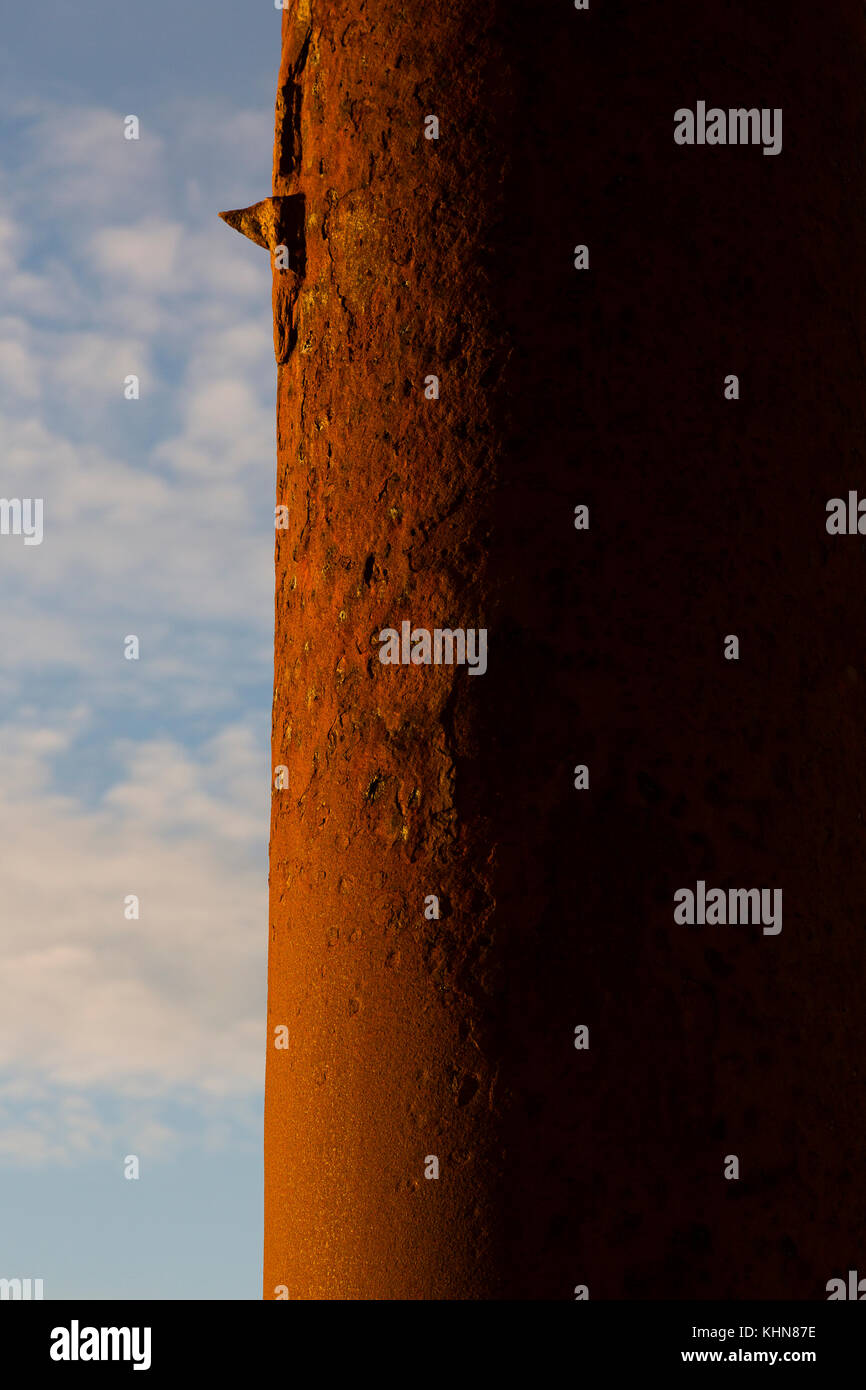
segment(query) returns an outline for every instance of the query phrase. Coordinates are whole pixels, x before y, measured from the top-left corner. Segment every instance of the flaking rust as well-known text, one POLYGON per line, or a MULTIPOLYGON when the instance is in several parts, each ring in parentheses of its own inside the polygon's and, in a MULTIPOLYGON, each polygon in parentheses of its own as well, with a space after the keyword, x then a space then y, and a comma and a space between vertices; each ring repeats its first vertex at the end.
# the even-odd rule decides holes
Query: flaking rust
POLYGON ((222 212, 218 215, 230 226, 270 253, 273 277, 272 296, 275 358, 278 365, 287 362, 297 341, 296 305, 306 273, 306 199, 299 185, 301 161, 301 77, 309 53, 312 31, 309 0, 305 0, 284 12, 283 49, 275 108, 275 131, 272 196, 245 208, 222 212))

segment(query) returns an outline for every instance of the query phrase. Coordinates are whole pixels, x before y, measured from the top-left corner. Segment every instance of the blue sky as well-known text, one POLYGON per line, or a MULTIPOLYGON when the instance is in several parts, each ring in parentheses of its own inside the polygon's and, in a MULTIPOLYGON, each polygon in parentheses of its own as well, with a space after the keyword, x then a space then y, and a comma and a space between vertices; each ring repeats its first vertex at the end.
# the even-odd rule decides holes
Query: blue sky
POLYGON ((0 59, 0 498, 44 498, 44 540, 28 547, 18 535, 0 535, 0 882, 0 1277, 41 1278, 48 1298, 260 1298, 261 1145, 267 930, 267 857, 273 610, 274 399, 269 258, 218 220, 217 212, 268 196, 281 19, 271 0, 155 0, 144 6, 112 0, 52 0, 5 11, 0 59), (141 400, 125 401, 122 382, 132 372, 141 379, 141 400), (132 113, 142 122, 139 142, 123 139, 123 118, 132 113), (141 898, 140 921, 123 918, 127 894, 141 898), (140 638, 140 661, 123 659, 127 634, 140 638), (140 1180, 123 1179, 127 1154, 140 1158, 140 1180))

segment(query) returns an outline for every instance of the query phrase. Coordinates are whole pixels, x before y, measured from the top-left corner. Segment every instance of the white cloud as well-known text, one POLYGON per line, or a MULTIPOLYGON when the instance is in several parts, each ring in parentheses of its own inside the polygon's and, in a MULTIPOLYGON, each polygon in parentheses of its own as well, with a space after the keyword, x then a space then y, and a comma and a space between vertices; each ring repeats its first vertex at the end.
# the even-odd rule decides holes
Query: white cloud
POLYGON ((49 106, 43 101, 25 122, 22 144, 25 157, 17 182, 29 196, 49 187, 51 191, 52 210, 77 213, 84 209, 99 219, 113 208, 134 205, 141 200, 156 197, 165 184, 165 144, 150 121, 143 119, 139 141, 124 138, 124 116, 130 113, 99 108, 64 105, 49 106))
POLYGON ((21 230, 10 217, 0 215, 0 273, 5 279, 17 269, 18 258, 17 252, 21 242, 21 230))
POLYGON ((41 385, 38 366, 32 354, 20 341, 6 337, 2 326, 0 326, 0 389, 5 397, 12 396, 17 400, 31 401, 40 395, 41 385))
POLYGON ((0 728, 0 755, 4 771, 0 793, 0 838, 4 846, 4 930, 0 943, 4 1004, 0 1016, 0 1072, 31 1076, 48 1085, 76 1089, 106 1085, 122 1096, 133 1082, 144 1082, 157 1094, 188 1086, 212 1094, 250 1091, 261 1084, 264 1049, 264 988, 267 941, 267 894, 263 849, 268 819, 268 767, 263 753, 244 726, 227 728, 194 753, 162 740, 118 745, 123 774, 95 808, 85 807, 70 786, 57 788, 73 731, 8 725, 0 728), (130 893, 140 897, 140 920, 126 921, 123 904, 130 893))
POLYGON ((140 285, 152 292, 169 291, 176 282, 176 275, 183 238, 183 227, 179 224, 149 219, 131 226, 106 227, 95 233, 91 243, 91 256, 97 270, 111 277, 119 277, 134 285, 140 285))
POLYGON ((272 628, 275 365, 271 343, 269 259, 217 220, 217 209, 254 201, 268 190, 244 186, 271 134, 269 115, 191 107, 173 112, 171 148, 144 111, 141 142, 123 140, 123 111, 36 104, 18 110, 20 167, 0 169, 0 496, 44 498, 45 538, 39 547, 25 547, 21 537, 0 537, 2 693, 6 722, 0 726, 0 840, 4 847, 4 926, 0 939, 0 1158, 33 1164, 89 1154, 171 1148, 189 1115, 200 1115, 208 1142, 224 1143, 247 1108, 260 1102, 264 1056, 269 772, 262 711, 246 707, 248 682, 269 680, 272 628), (121 642, 128 631, 141 636, 141 662, 124 662, 121 642), (141 375, 142 400, 124 402, 121 383, 129 371, 141 375), (141 920, 125 921, 122 900, 133 892, 141 899, 141 920))
MULTIPOLYGON (((193 1139, 198 1150, 219 1149, 235 1143, 245 1133, 252 1137, 255 1115, 240 1104, 227 1114, 223 1100, 205 1095, 192 1107, 192 1134, 183 1134, 160 1118, 159 1103, 146 1094, 108 1099, 104 1092, 84 1095, 23 1078, 0 1085, 0 1162, 32 1169, 44 1165, 70 1164, 85 1159, 111 1160, 119 1177, 126 1154, 133 1151, 140 1159, 145 1174, 153 1161, 176 1152, 193 1139)), ((187 1104, 198 1098, 184 1097, 187 1104)))

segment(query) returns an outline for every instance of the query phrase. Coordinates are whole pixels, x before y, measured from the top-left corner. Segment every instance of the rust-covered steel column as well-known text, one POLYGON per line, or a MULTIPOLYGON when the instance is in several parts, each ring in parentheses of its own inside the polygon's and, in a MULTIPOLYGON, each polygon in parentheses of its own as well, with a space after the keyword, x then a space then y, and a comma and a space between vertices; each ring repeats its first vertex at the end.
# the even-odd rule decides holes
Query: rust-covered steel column
POLYGON ((449 5, 420 22, 418 8, 390 0, 345 7, 300 2, 285 14, 278 98, 270 247, 288 246, 289 271, 274 267, 275 341, 279 366, 277 509, 276 621, 267 1088, 265 1298, 465 1298, 492 1292, 495 1280, 486 1192, 491 1158, 487 1120, 495 1082, 478 1035, 473 998, 490 902, 483 824, 460 816, 458 761, 472 754, 483 709, 480 653, 486 621, 484 510, 496 468, 496 439, 491 422, 498 348, 485 268, 485 229, 495 224, 502 168, 485 144, 487 122, 476 95, 508 81, 489 36, 487 3, 449 5), (429 630, 473 630, 477 664, 384 664, 390 628, 405 642, 403 623, 429 630))
POLYGON ((265 1151, 265 1299, 817 1299, 860 1260, 866 1211, 862 1174, 862 844, 865 585, 855 502, 865 494, 862 325, 866 320, 866 19, 856 0, 840 0, 831 17, 807 0, 648 5, 294 0, 284 17, 272 195, 225 218, 272 253, 278 393, 275 670, 265 1151), (711 900, 779 903, 773 924, 678 911, 711 900))

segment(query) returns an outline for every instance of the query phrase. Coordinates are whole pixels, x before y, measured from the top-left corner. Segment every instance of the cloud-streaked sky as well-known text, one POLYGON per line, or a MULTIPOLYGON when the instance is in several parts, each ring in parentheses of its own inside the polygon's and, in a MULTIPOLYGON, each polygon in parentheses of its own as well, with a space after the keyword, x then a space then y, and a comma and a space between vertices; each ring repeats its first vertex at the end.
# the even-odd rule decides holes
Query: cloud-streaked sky
POLYGON ((20 536, 0 535, 0 856, 3 890, 0 972, 0 1277, 43 1277, 46 1297, 260 1298, 262 1089, 264 1057, 270 713, 273 615, 274 397, 268 257, 217 220, 218 212, 268 195, 280 21, 271 0, 155 0, 145 8, 102 0, 56 1, 5 14, 0 88, 0 497, 44 499, 44 541, 27 547, 20 536), (140 376, 141 400, 124 400, 124 378, 140 376), (127 114, 140 117, 141 140, 123 139, 127 114), (123 1179, 124 1156, 140 1159, 140 1181, 123 1179), (124 919, 124 898, 140 897, 140 921, 124 919), (123 659, 128 634, 140 638, 140 661, 123 659))

